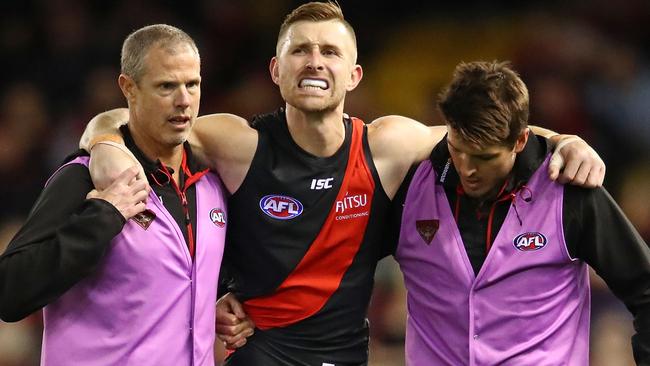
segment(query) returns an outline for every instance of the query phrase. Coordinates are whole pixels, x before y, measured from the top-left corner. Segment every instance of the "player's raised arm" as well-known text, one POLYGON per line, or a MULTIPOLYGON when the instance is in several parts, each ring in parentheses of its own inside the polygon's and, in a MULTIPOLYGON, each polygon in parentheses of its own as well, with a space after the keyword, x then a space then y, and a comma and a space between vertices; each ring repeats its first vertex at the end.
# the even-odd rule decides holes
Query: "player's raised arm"
MULTIPOLYGON (((382 185, 389 197, 393 196, 411 166, 427 159, 435 145, 439 143, 447 132, 446 126, 434 126, 428 127, 417 121, 403 116, 391 115, 376 119, 369 126, 369 143, 382 185)), ((533 132, 549 139, 555 150, 549 173, 552 179, 558 179, 562 183, 570 183, 576 185, 588 187, 594 187, 602 185, 606 166, 598 155, 586 142, 574 135, 562 135, 550 130, 531 125, 533 132)))
POLYGON ((537 126, 529 125, 530 129, 537 135, 544 137, 549 140, 554 152, 549 166, 548 173, 552 180, 557 180, 563 184, 569 183, 573 185, 591 188, 602 186, 606 169, 605 164, 598 154, 591 146, 578 136, 574 135, 559 134, 551 130, 537 126))
POLYGON ((123 171, 132 166, 136 166, 140 169, 139 178, 144 178, 144 173, 142 168, 135 157, 124 145, 124 140, 119 130, 120 126, 128 122, 129 116, 129 110, 125 108, 120 108, 107 111, 99 114, 92 118, 88 124, 79 142, 79 147, 89 152, 92 158, 89 167, 94 186, 100 190, 104 189, 110 185, 118 176, 123 171))
POLYGON ((383 187, 388 196, 392 198, 399 187, 411 166, 428 158, 433 148, 442 138, 446 132, 446 128, 442 126, 428 127, 417 121, 403 116, 391 115, 376 119, 368 125, 369 145, 383 187))
POLYGON ((123 144, 124 142, 119 131, 120 126, 128 122, 129 116, 129 110, 126 108, 117 108, 99 114, 92 118, 87 125, 81 138, 80 137, 79 147, 87 151, 90 151, 91 145, 99 141, 107 141, 109 140, 123 144))
POLYGON ((212 114, 199 117, 188 140, 198 158, 211 168, 217 170, 226 186, 231 193, 237 189, 245 177, 256 150, 258 138, 257 131, 250 127, 246 119, 230 114, 212 114))
MULTIPOLYGON (((245 119, 231 114, 212 114, 197 118, 196 123, 188 139, 197 158, 208 167, 217 170, 221 176, 229 191, 235 191, 245 176, 257 146, 257 132, 249 126, 245 119)), ((128 122, 128 109, 114 109, 97 115, 89 123, 80 141, 80 148, 90 152, 92 158, 90 168, 91 174, 96 187, 100 189, 108 186, 116 178, 118 173, 131 166, 139 165, 133 156, 125 146, 119 127, 128 122)))

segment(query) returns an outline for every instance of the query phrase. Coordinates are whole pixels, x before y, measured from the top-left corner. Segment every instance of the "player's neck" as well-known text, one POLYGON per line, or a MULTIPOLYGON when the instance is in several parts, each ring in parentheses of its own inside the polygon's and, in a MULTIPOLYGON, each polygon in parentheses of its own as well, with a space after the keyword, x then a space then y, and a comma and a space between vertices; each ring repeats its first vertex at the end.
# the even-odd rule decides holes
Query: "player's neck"
POLYGON ((343 124, 343 117, 342 106, 333 111, 314 113, 305 113, 287 104, 286 113, 287 123, 290 134, 297 145, 310 154, 321 157, 328 157, 334 155, 343 143, 345 136, 345 128, 343 124))

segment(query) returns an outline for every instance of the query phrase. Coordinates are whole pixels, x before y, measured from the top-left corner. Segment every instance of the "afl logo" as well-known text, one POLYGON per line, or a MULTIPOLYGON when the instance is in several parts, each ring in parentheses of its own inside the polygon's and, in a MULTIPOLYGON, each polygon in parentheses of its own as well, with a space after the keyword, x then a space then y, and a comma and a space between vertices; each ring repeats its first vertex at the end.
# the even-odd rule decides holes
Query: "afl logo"
POLYGON ((521 251, 535 251, 543 248, 547 244, 547 240, 545 236, 538 232, 528 232, 519 235, 514 239, 513 243, 516 248, 521 251))
POLYGON ((293 219, 301 214, 303 210, 303 205, 297 200, 291 197, 279 195, 265 195, 259 202, 260 209, 267 215, 273 218, 283 220, 293 219))
POLYGON ((223 210, 219 208, 213 208, 210 212, 210 217, 211 221, 217 226, 220 227, 224 227, 226 224, 226 216, 223 210))

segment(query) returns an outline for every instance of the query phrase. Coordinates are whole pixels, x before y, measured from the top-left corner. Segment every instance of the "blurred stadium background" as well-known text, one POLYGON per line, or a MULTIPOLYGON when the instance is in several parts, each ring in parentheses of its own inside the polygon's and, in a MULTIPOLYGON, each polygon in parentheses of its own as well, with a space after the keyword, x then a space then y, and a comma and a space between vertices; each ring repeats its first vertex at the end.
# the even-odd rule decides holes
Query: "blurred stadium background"
MULTIPOLYGON (((430 124, 441 123, 434 102, 440 87, 447 82, 456 63, 481 59, 511 60, 531 90, 531 122, 564 133, 577 133, 597 149, 609 167, 605 184, 647 242, 650 238, 650 4, 648 0, 491 1, 427 2, 411 1, 383 2, 340 0, 343 10, 357 32, 360 62, 366 71, 360 87, 348 96, 346 112, 369 121, 386 114, 402 114, 430 124)), ((87 121, 98 112, 126 104, 117 86, 121 42, 128 33, 146 24, 168 23, 182 28, 196 39, 202 55, 203 94, 201 114, 226 111, 248 117, 283 105, 278 92, 268 76, 267 64, 274 51, 278 28, 285 14, 304 1, 273 0, 133 1, 31 0, 17 1, 0 1, 0 70, 4 71, 0 85, 0 194, 0 252, 20 226, 48 176, 68 153, 72 152, 87 121)), ((403 366, 404 294, 400 272, 391 258, 381 262, 371 309, 371 366, 403 366)), ((591 365, 633 365, 630 345, 631 317, 597 277, 593 275, 592 348, 591 365)), ((0 323, 0 366, 38 365, 42 324, 40 314, 14 324, 0 323)))

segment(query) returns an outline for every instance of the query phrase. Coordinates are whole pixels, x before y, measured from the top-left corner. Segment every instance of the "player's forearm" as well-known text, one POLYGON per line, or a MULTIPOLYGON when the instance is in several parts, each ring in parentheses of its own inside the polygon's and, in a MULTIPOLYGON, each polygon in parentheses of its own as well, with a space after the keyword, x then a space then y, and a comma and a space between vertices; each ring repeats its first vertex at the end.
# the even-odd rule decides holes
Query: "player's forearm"
POLYGON ((99 137, 103 135, 114 135, 118 140, 120 135, 119 126, 127 122, 129 118, 129 111, 125 108, 118 108, 101 113, 94 117, 88 124, 80 140, 79 147, 89 152, 91 143, 99 137))
POLYGON ((555 147, 559 141, 564 135, 562 135, 554 131, 548 129, 533 125, 528 126, 532 132, 536 135, 541 136, 547 139, 551 142, 551 146, 555 147))
POLYGON ((554 147, 556 142, 557 144, 557 139, 561 136, 560 134, 554 131, 542 127, 531 125, 529 126, 528 126, 533 133, 538 136, 541 136, 550 140, 553 143, 554 147))

